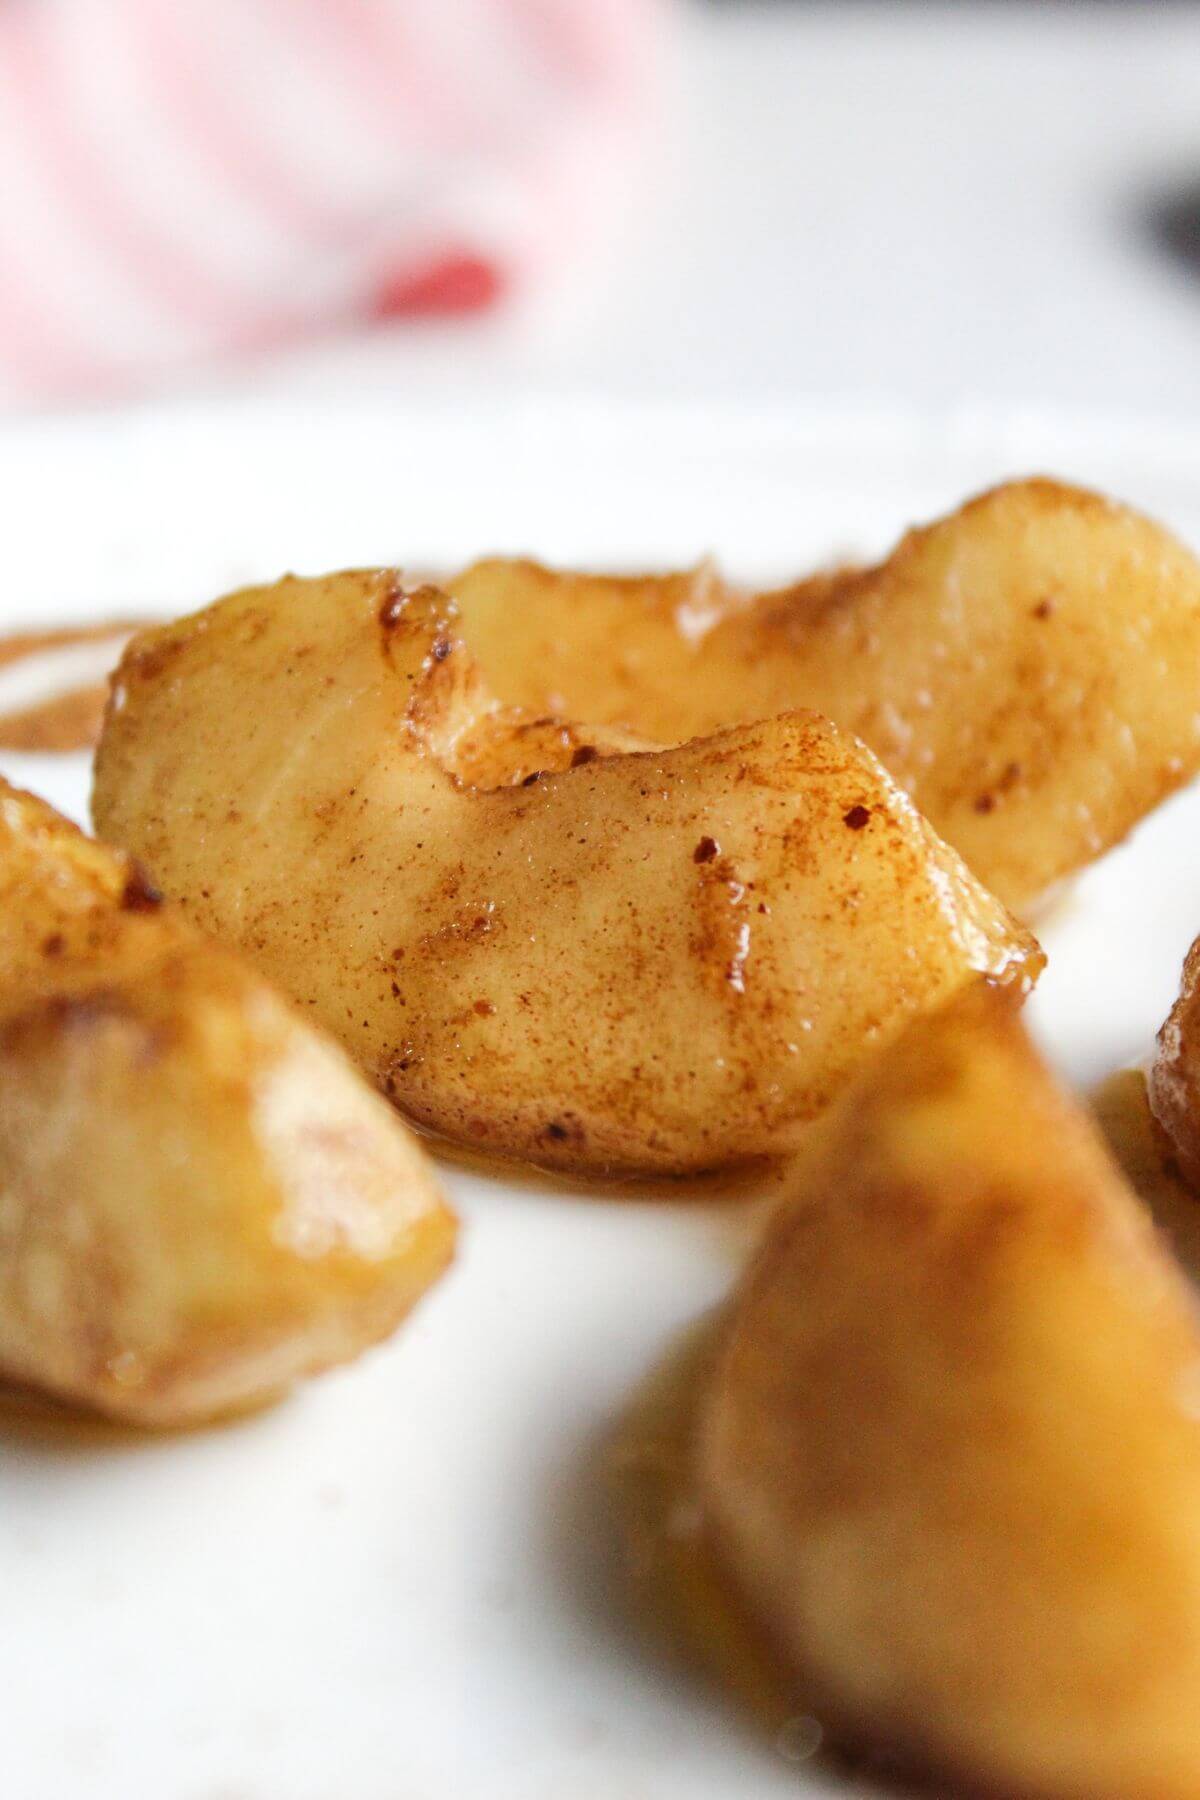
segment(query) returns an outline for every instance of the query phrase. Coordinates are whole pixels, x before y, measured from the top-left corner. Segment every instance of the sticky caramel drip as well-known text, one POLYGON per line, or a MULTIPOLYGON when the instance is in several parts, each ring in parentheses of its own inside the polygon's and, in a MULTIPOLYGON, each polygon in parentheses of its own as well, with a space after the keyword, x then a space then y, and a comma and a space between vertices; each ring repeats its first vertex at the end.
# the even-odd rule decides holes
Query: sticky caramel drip
POLYGON ((7 704, 0 698, 0 749, 46 752, 65 752, 91 748, 98 739, 107 695, 106 671, 83 682, 78 679, 77 660, 70 653, 94 644, 100 654, 111 644, 111 655, 103 654, 101 660, 114 667, 135 624, 130 621, 112 621, 96 625, 14 633, 0 639, 0 694, 22 667, 38 659, 40 679, 32 683, 38 691, 34 697, 7 704), (62 659, 61 679, 56 682, 54 663, 57 656, 62 659))

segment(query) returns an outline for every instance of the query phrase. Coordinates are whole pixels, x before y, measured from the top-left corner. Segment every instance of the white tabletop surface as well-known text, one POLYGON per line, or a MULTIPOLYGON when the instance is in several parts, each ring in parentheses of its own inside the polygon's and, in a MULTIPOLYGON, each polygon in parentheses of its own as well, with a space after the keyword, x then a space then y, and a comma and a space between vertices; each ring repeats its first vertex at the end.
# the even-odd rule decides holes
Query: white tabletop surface
POLYGON ((1200 7, 1009 4, 682 5, 671 42, 670 93, 653 151, 621 227, 537 305, 482 323, 390 328, 237 371, 232 386, 305 395, 394 394, 397 399, 611 394, 633 398, 723 397, 744 403, 828 401, 939 408, 1002 404, 1188 418, 1200 405, 1200 282, 1156 245, 1148 219, 1154 201, 1200 175, 1200 7))

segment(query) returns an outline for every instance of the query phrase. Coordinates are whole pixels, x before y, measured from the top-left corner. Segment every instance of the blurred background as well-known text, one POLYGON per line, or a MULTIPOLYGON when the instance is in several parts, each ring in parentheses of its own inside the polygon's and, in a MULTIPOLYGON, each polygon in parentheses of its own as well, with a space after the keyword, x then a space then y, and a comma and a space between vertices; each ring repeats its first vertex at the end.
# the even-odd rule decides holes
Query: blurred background
POLYGON ((1188 4, 802 3, 798 0, 18 0, 0 0, 0 402, 10 410, 123 404, 150 395, 220 391, 436 399, 550 396, 723 399, 754 406, 1023 407, 1190 418, 1200 404, 1200 7, 1188 4))

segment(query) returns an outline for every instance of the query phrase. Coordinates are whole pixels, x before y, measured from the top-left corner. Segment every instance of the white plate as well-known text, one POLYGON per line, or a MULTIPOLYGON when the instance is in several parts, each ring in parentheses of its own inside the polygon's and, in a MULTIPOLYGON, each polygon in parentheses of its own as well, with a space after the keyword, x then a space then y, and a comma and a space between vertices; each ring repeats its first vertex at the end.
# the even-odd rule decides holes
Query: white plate
MULTIPOLYGON (((459 1265, 395 1342, 254 1421, 186 1438, 4 1424, 0 1442, 0 1794, 24 1800, 718 1800, 839 1793, 756 1743, 717 1695, 658 1662, 623 1622, 594 1453, 626 1394, 677 1330, 727 1290, 737 1246, 720 1206, 613 1203, 445 1173, 466 1225, 459 1265)), ((841 551, 881 549, 905 522, 939 511, 990 480, 1039 466, 1100 484, 1149 507, 1200 544, 1200 442, 1181 436, 1025 419, 797 418, 571 407, 432 416, 359 409, 316 413, 214 406, 19 425, 0 433, 4 534, 0 625, 185 606, 245 577, 379 560, 440 565, 492 548, 622 564, 687 560, 711 549, 738 575, 774 575, 841 551)), ((1144 1053, 1172 996, 1183 951, 1200 922, 1200 792, 1179 797, 1087 877, 1044 937, 1052 958, 1032 1014, 1059 1065, 1083 1081, 1144 1053)), ((83 815, 87 788, 83 758, 3 757, 2 768, 83 815)))

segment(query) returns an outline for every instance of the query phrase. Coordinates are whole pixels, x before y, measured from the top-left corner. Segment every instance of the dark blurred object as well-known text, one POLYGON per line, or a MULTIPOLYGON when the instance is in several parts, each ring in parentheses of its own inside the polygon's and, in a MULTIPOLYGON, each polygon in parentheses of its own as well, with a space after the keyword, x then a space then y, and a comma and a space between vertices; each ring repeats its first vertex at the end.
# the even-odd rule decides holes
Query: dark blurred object
POLYGON ((1144 209, 1144 225, 1158 248, 1163 249, 1193 274, 1200 274, 1200 174, 1150 200, 1144 209))

